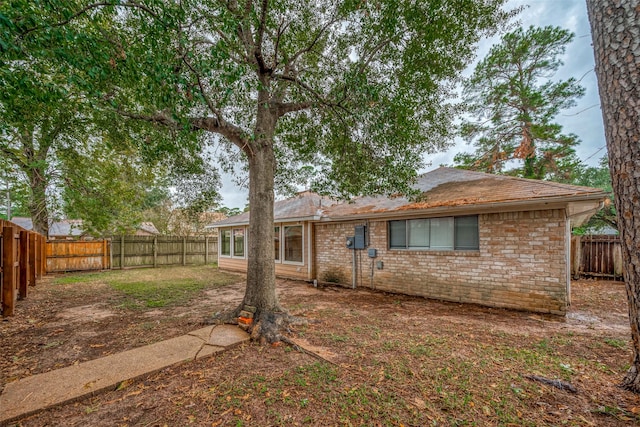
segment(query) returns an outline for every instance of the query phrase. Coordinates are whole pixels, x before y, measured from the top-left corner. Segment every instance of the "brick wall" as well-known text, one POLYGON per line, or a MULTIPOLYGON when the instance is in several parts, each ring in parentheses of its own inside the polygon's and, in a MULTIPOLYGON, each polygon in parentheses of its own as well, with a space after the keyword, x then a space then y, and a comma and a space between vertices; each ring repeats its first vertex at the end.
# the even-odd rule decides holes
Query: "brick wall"
MULTIPOLYGON (((375 259, 372 278, 372 261, 367 255, 367 251, 356 251, 358 286, 371 287, 382 290, 445 300, 560 314, 565 314, 567 305, 566 284, 566 224, 564 209, 485 214, 479 215, 479 251, 420 251, 387 249, 387 221, 369 221, 370 248, 378 249, 378 255, 375 259), (383 269, 376 269, 375 261, 383 261, 383 269)), ((351 287, 353 251, 345 248, 345 237, 353 234, 354 226, 363 222, 315 224, 315 255, 317 277, 320 282, 335 282, 351 287)))

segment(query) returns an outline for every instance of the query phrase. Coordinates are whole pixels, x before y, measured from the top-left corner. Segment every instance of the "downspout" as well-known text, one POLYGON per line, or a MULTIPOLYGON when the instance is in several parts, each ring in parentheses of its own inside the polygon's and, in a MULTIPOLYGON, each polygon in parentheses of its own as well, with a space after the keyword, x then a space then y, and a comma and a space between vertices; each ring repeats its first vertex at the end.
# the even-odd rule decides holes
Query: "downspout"
POLYGON ((565 258, 566 281, 567 307, 571 306, 571 223, 570 219, 565 210, 565 222, 566 226, 565 237, 565 258))
POLYGON ((351 249, 352 255, 352 289, 356 289, 357 275, 357 270, 356 255, 356 251, 355 249, 351 249))

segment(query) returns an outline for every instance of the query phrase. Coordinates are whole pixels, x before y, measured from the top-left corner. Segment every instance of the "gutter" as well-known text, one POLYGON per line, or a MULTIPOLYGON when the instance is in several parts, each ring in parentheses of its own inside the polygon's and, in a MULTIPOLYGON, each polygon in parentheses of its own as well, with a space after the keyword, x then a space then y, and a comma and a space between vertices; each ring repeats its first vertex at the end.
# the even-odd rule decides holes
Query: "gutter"
MULTIPOLYGON (((315 221, 319 221, 322 217, 319 215, 313 215, 315 216, 297 217, 274 218, 274 223, 294 222, 315 221)), ((249 225, 249 221, 243 221, 241 222, 233 222, 218 224, 211 225, 211 228, 217 229, 218 228, 224 228, 228 227, 249 225)))
POLYGON ((521 200, 508 202, 494 202, 479 204, 470 204, 455 206, 440 206, 429 208, 403 209, 399 210, 397 209, 371 213, 357 213, 339 216, 326 216, 320 219, 320 222, 338 222, 352 220, 401 217, 406 218, 413 216, 417 216, 424 217, 424 215, 435 216, 441 215, 444 213, 466 213, 471 214, 495 212, 503 212, 523 210, 536 210, 560 208, 566 208, 568 204, 572 202, 589 201, 601 201, 608 196, 603 191, 602 193, 579 196, 521 200))

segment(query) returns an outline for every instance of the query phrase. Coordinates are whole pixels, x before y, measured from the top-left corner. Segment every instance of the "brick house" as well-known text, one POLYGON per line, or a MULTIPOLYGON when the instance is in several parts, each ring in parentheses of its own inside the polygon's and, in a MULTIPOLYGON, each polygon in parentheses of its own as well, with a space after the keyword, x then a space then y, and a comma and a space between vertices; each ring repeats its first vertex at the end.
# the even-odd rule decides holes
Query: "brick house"
MULTIPOLYGON (((443 167, 420 176, 416 185, 422 194, 417 202, 401 197, 361 197, 350 203, 339 203, 309 192, 275 203, 274 254, 277 276, 281 277, 364 287, 443 300, 558 314, 564 314, 570 302, 570 228, 581 224, 600 208, 607 196, 602 190, 549 182, 494 175, 443 167)), ((219 230, 219 268, 246 272, 246 244, 249 216, 247 212, 213 224, 219 230)))

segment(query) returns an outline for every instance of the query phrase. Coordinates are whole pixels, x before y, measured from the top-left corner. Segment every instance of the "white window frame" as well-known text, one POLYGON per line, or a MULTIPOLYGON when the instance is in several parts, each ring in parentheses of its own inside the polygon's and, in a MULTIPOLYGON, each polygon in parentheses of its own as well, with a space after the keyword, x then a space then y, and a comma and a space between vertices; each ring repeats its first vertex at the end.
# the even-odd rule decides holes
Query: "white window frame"
POLYGON ((274 261, 277 263, 292 265, 305 265, 305 246, 306 242, 305 231, 305 223, 278 223, 273 226, 279 227, 280 239, 280 259, 274 261), (285 229, 288 227, 301 227, 301 233, 302 243, 301 241, 302 261, 289 261, 285 259, 286 249, 285 229))
POLYGON ((233 237, 232 228, 221 228, 219 231, 219 235, 220 239, 218 247, 219 251, 219 257, 224 258, 232 258, 233 252, 233 237), (222 251, 223 244, 222 242, 223 238, 223 234, 225 231, 229 231, 230 235, 229 240, 229 254, 223 254, 222 251))
POLYGON ((274 239, 275 241, 276 233, 275 228, 278 228, 277 234, 278 240, 279 238, 278 254, 278 258, 276 260, 275 255, 275 247, 274 250, 274 262, 278 264, 282 264, 283 258, 283 250, 282 229, 282 224, 278 223, 279 224, 274 224, 274 239))
MULTIPOLYGON (((387 225, 388 239, 388 250, 409 251, 431 251, 436 252, 440 251, 447 252, 468 252, 479 251, 479 234, 480 230, 479 215, 462 215, 455 217, 451 216, 445 217, 421 218, 415 218, 395 220, 389 220, 387 225), (431 219, 446 219, 450 217, 453 221, 453 228, 452 226, 453 233, 451 237, 453 244, 452 248, 436 247, 432 247, 429 241, 429 246, 425 247, 421 246, 409 247, 408 221, 417 220, 429 220, 429 227, 431 227, 431 219), (477 217, 478 247, 473 249, 469 248, 456 248, 455 244, 456 238, 456 218, 461 218, 464 217, 477 217), (395 247, 391 246, 392 237, 391 234, 391 221, 405 221, 405 247, 395 247)), ((428 234, 431 240, 431 230, 428 234)))
POLYGON ((244 226, 229 227, 221 228, 219 234, 221 236, 223 232, 228 230, 230 233, 230 251, 229 255, 222 254, 222 242, 218 245, 219 249, 219 257, 229 259, 247 259, 247 228, 244 226), (243 246, 244 244, 243 256, 238 256, 234 254, 235 248, 235 241, 234 230, 239 230, 240 228, 243 232, 243 246))

